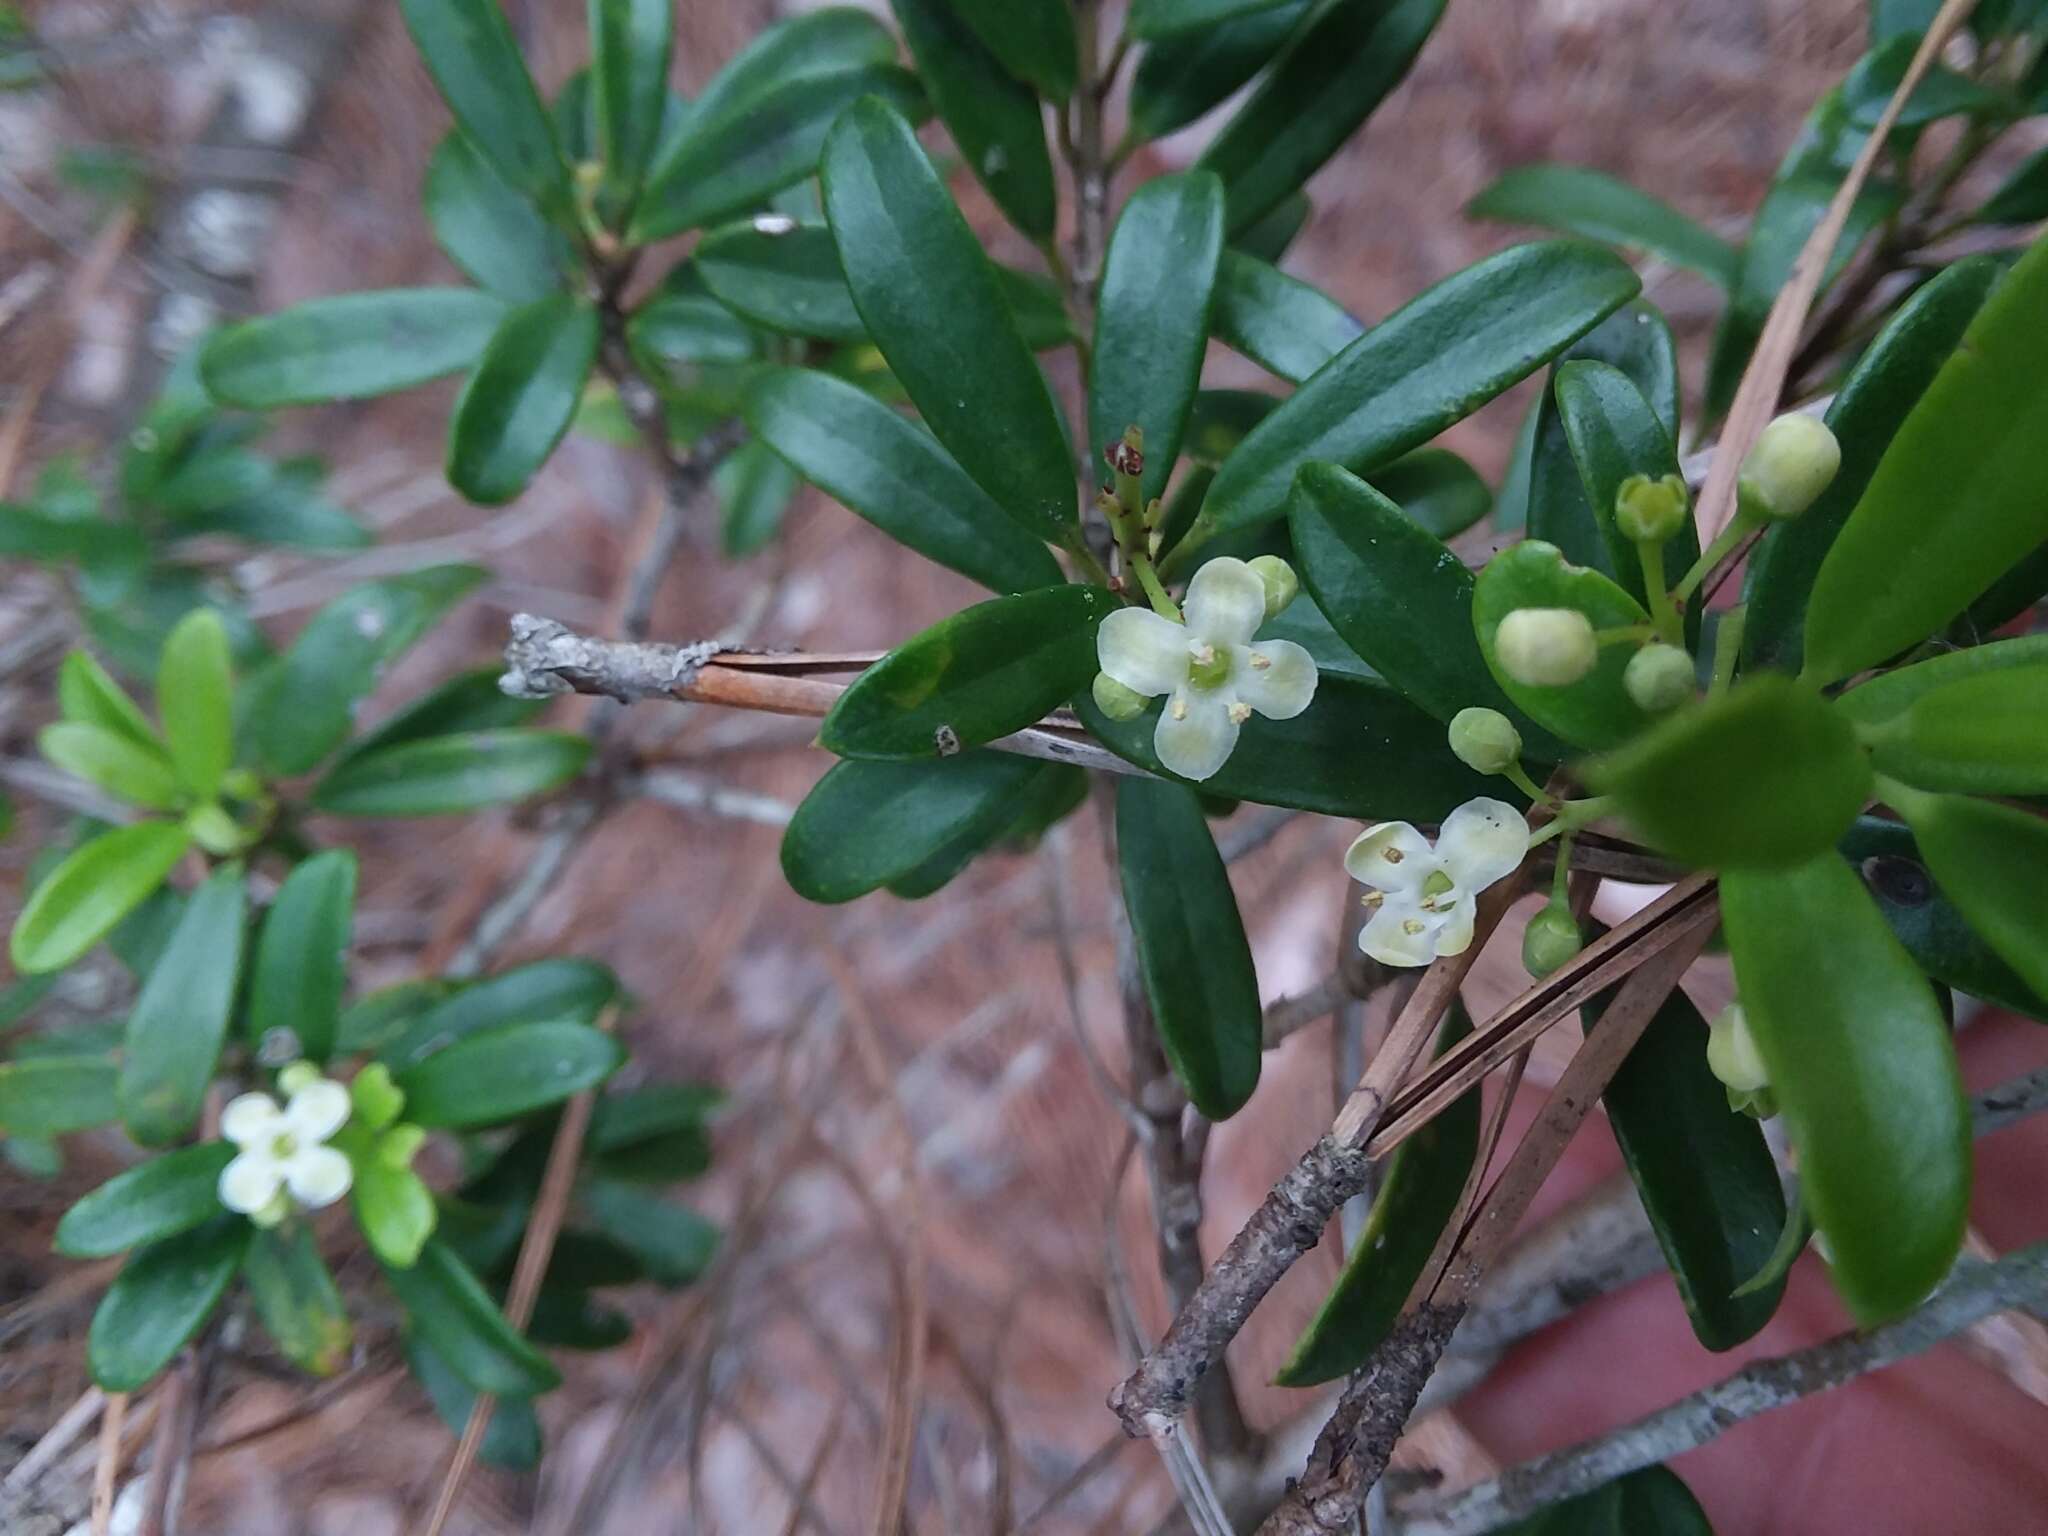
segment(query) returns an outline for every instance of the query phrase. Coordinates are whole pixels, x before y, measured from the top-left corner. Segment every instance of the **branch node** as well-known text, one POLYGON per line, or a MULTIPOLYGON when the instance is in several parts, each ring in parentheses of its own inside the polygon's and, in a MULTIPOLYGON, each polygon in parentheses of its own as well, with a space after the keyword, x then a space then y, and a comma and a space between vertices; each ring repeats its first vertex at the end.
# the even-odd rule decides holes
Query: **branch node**
POLYGON ((519 612, 510 619, 510 635, 504 653, 507 669, 498 682, 502 692, 516 698, 543 699, 574 692, 599 693, 619 701, 672 696, 689 685, 708 662, 730 646, 718 640, 707 640, 680 647, 666 644, 598 641, 576 635, 557 621, 519 612))

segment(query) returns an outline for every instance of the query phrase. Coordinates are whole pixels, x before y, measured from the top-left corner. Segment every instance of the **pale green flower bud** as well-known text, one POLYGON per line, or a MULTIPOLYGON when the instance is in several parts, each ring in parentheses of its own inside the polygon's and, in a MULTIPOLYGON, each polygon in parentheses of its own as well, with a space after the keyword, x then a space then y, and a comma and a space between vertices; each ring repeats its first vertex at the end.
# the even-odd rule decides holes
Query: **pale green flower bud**
POLYGON ((1690 509, 1689 496, 1684 481, 1676 475, 1666 475, 1656 480, 1638 473, 1623 481, 1617 493, 1615 515, 1617 527, 1630 541, 1662 544, 1679 532, 1687 520, 1690 509))
POLYGON ((1495 634, 1495 655, 1506 675, 1527 686, 1559 687, 1577 683, 1592 670, 1597 660, 1598 644, 1590 619, 1575 609, 1547 608, 1523 608, 1507 614, 1495 634))
POLYGON ((190 810, 185 819, 186 829, 206 851, 217 856, 229 856, 239 849, 243 840, 242 830, 231 815, 216 803, 210 802, 190 810))
POLYGON ((1841 447, 1832 432, 1819 418, 1799 412, 1777 417, 1765 429, 1743 463, 1738 482, 1739 504, 1744 512, 1754 517, 1784 520, 1797 517, 1814 503, 1833 480, 1841 465, 1841 447))
POLYGON ((1631 700, 1646 712, 1661 713, 1674 708, 1692 698, 1696 691, 1696 674, 1693 659, 1681 648, 1663 643, 1653 643, 1643 647, 1629 661, 1624 672, 1624 686, 1631 700))
POLYGON ((1490 775, 1500 774, 1520 760, 1522 742, 1517 729, 1505 715, 1490 708, 1470 707, 1460 711, 1449 724, 1448 737, 1450 749, 1463 763, 1477 772, 1490 775))
POLYGON ((1753 1095, 1769 1087, 1768 1072, 1747 1025, 1744 1011, 1739 1003, 1732 1003, 1711 1022, 1707 1054, 1710 1071, 1735 1094, 1753 1095))
POLYGON ((278 1089, 288 1097, 321 1080, 322 1075, 318 1067, 312 1062, 302 1060, 291 1063, 280 1070, 277 1077, 278 1089))
POLYGON ((1106 716, 1115 721, 1128 721, 1143 713, 1147 704, 1146 698, 1105 673, 1098 673, 1094 679, 1091 691, 1096 704, 1106 716))
POLYGON ((1546 906, 1531 919, 1525 930, 1523 945, 1523 964, 1530 975, 1538 979, 1548 976, 1572 960, 1583 948, 1583 938, 1569 911, 1555 904, 1546 906))
POLYGON ((1270 620, 1290 605, 1299 592, 1299 579, 1288 562, 1278 556, 1268 554, 1256 557, 1249 562, 1251 570, 1258 575, 1265 588, 1265 617, 1270 620))

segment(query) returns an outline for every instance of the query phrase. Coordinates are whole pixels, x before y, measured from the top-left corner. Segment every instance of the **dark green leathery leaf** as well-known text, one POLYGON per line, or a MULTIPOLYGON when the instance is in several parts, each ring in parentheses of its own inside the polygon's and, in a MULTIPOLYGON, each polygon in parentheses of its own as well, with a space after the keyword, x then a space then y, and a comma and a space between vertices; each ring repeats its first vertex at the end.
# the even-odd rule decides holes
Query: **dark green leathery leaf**
POLYGON ((1116 788, 1116 831, 1123 892, 1140 969, 1164 1051, 1195 1108, 1211 1120, 1227 1119, 1246 1104, 1257 1084, 1262 1060, 1261 1007, 1252 957, 1228 878, 1194 792, 1175 784, 1123 776, 1116 788))
POLYGON ((1467 215, 1507 222, 1539 225, 1567 234, 1646 251, 1705 276, 1724 289, 1733 285, 1742 259, 1736 248, 1650 194, 1589 167, 1539 163, 1515 168, 1500 177, 1466 205, 1467 215))
POLYGON ((206 1223, 140 1250, 127 1261, 95 1311, 87 1343, 87 1366, 95 1382, 108 1392, 132 1392, 149 1382, 204 1325, 233 1279, 253 1229, 243 1218, 223 1212, 206 1223))
POLYGON ((493 337, 457 401, 450 425, 446 470, 449 482, 469 500, 488 505, 502 503, 519 494, 567 431, 596 357, 601 323, 595 306, 571 294, 546 297, 510 313, 493 337))
POLYGON ((225 328, 207 340, 199 363, 208 388, 220 400, 252 409, 372 397, 409 388, 473 365, 510 308, 503 297, 462 288, 417 288, 357 293, 317 299, 225 328))
POLYGON ((119 1089, 122 1119, 133 1137, 144 1145, 165 1145, 197 1123, 224 1044, 238 981, 246 921, 246 887, 239 864, 221 866, 195 894, 136 999, 126 1026, 119 1089))
POLYGON ((1198 119, 1232 95, 1270 62, 1311 9, 1311 0, 1289 0, 1284 4, 1255 11, 1198 32, 1155 41, 1141 51, 1130 95, 1132 133, 1146 139, 1158 138, 1198 119))
MULTIPOLYGON (((1560 362, 1553 387, 1565 436, 1597 525, 1607 544, 1613 570, 1620 584, 1641 602, 1647 602, 1644 572, 1635 544, 1617 527, 1615 515, 1618 492, 1625 481, 1640 474, 1656 481, 1681 475, 1675 443, 1636 384, 1619 369, 1598 360, 1560 362)), ((1692 517, 1686 517, 1678 533, 1661 546, 1667 582, 1676 581, 1698 558, 1697 532, 1692 517)))

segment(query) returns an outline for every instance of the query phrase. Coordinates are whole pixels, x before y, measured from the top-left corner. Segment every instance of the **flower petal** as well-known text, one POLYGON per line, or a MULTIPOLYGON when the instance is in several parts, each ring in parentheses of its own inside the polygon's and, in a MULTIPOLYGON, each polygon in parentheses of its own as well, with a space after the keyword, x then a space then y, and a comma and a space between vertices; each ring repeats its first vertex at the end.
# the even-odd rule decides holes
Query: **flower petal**
POLYGON ((1351 844, 1344 857, 1345 868, 1351 878, 1377 890, 1393 893, 1417 893, 1428 876, 1440 867, 1426 838, 1406 822, 1389 822, 1370 827, 1351 844))
POLYGON ((1504 801, 1480 796, 1453 810, 1442 824, 1437 845, 1437 856, 1460 888, 1475 895, 1517 868, 1528 851, 1530 834, 1524 815, 1504 801))
POLYGON ((300 1088, 291 1098, 283 1115, 290 1131, 303 1142, 314 1143, 324 1142, 347 1121, 352 1108, 349 1091, 339 1083, 326 1079, 319 1079, 300 1088))
POLYGON ((228 1102, 222 1113, 220 1127, 222 1135, 237 1146, 245 1147, 265 1142, 283 1129, 283 1116, 275 1100, 265 1093, 251 1092, 239 1095, 228 1102))
POLYGON ((1435 936, 1442 920, 1423 912, 1412 898, 1396 895, 1385 899, 1359 933, 1359 947, 1369 957, 1383 964, 1398 967, 1426 967, 1437 955, 1435 936))
POLYGON ((230 1161, 222 1171, 217 1183, 217 1191, 222 1204, 229 1209, 244 1214, 252 1214, 264 1208, 276 1196, 283 1179, 283 1171, 278 1161, 264 1152, 243 1152, 230 1161))
POLYGON ((1434 939, 1435 953, 1439 956, 1455 956, 1463 953, 1470 947, 1474 936, 1476 912, 1476 898, 1468 891, 1461 891, 1455 904, 1449 912, 1442 914, 1434 939))
POLYGON ((1102 671, 1119 683, 1146 697, 1167 693, 1188 679, 1190 665, 1189 630, 1160 615, 1141 608, 1125 607, 1104 618, 1097 632, 1098 663, 1102 671))
POLYGON ((1235 647, 1247 644, 1265 619, 1265 584, 1247 562, 1225 555, 1208 561, 1193 575, 1182 605, 1190 634, 1219 647, 1235 647))
POLYGON ((295 1200, 305 1208, 318 1208, 332 1203, 347 1192, 352 1182, 352 1169, 347 1157, 333 1148, 324 1146, 302 1147, 283 1163, 283 1173, 285 1182, 295 1200))
POLYGON ((1301 644, 1277 639, 1235 649, 1229 684, 1240 700, 1265 717, 1284 720, 1298 716, 1309 706, 1318 684, 1318 670, 1311 654, 1301 644))
POLYGON ((1154 748, 1164 768, 1184 778, 1197 781, 1209 778, 1224 764, 1236 744, 1240 726, 1229 717, 1229 700, 1222 689, 1194 689, 1184 685, 1174 690, 1155 730, 1154 748))

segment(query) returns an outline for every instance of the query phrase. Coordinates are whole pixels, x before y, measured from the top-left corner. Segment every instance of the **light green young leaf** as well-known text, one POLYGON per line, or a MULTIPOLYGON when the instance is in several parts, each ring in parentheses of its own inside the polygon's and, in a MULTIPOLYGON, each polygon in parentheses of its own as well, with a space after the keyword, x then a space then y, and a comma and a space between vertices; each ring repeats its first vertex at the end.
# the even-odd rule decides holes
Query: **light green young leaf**
POLYGON ((26 975, 54 971, 78 959, 157 888, 191 845, 190 835, 180 823, 148 821, 106 832, 80 846, 38 884, 21 911, 12 930, 10 953, 15 968, 26 975))
POLYGON ((216 795, 233 758, 233 685, 228 637, 219 617, 210 609, 193 609, 172 631, 164 643, 158 674, 158 699, 171 761, 183 786, 197 801, 208 801, 216 795))
POLYGON ((141 746, 132 738, 95 725, 62 720, 45 727, 37 735, 38 750, 53 765, 103 789, 122 800, 152 809, 171 810, 180 805, 187 795, 161 746, 141 746))

